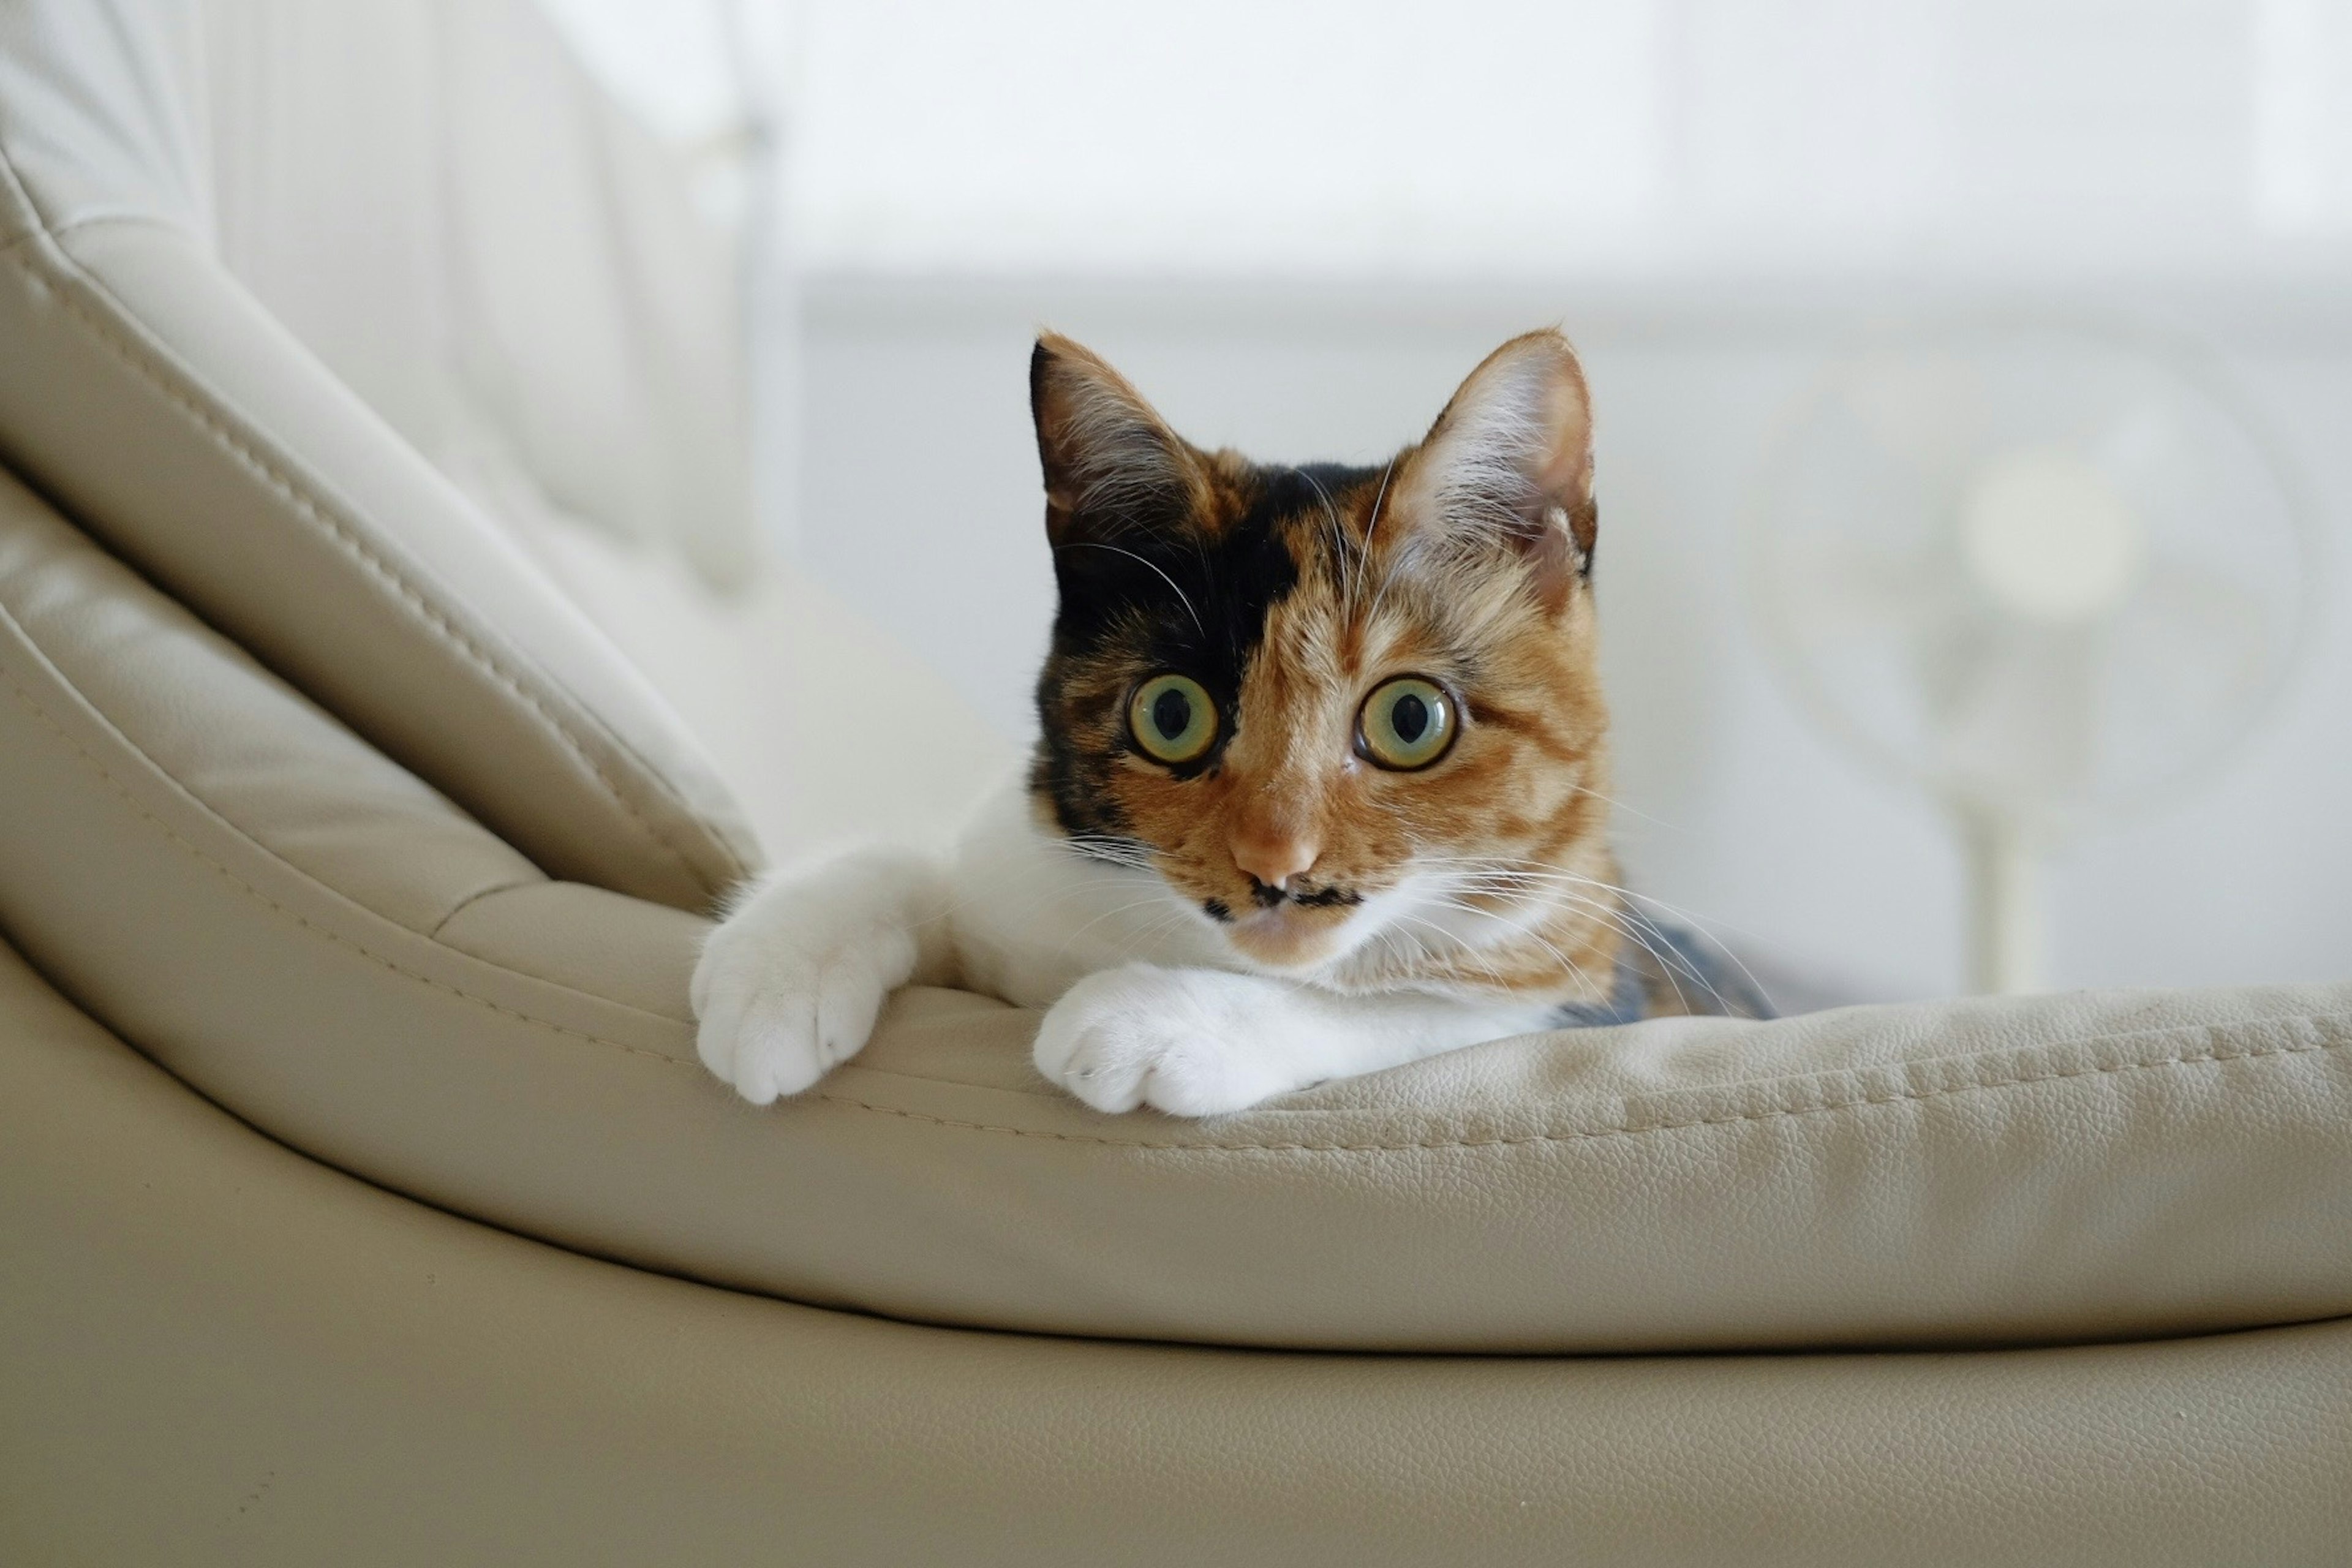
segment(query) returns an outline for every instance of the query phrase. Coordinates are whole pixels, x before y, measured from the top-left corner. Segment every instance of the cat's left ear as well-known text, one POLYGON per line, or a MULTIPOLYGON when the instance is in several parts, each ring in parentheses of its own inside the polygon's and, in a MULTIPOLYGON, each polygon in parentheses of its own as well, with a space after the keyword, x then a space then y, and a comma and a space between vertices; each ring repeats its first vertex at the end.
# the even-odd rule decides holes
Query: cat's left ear
POLYGON ((1556 610, 1591 570, 1597 533, 1589 392, 1578 358, 1561 332, 1547 329, 1512 339, 1493 353, 1465 379, 1409 461, 1400 479, 1399 501, 1421 542, 1474 549, 1507 542, 1528 563, 1540 596, 1556 610))
POLYGON ((1038 336, 1030 364, 1032 406, 1045 489, 1048 538, 1057 545, 1089 535, 1112 535, 1164 525, 1188 506, 1197 476, 1190 449, 1133 386, 1097 354, 1071 340, 1047 331, 1038 336))

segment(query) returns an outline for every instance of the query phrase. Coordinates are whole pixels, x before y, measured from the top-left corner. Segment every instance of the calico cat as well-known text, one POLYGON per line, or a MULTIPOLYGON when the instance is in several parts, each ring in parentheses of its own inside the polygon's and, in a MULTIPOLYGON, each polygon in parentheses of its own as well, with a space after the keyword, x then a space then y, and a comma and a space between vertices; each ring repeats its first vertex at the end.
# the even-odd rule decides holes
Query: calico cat
POLYGON ((1035 699, 1043 732, 1029 771, 982 808, 950 858, 873 847, 772 874, 743 889, 709 942, 692 983, 702 1060, 756 1104, 804 1089, 865 1043, 887 994, 909 981, 972 988, 1046 1011, 1033 1053, 1039 1072, 1099 1110, 1233 1111, 1291 1089, 1513 1034, 1694 1010, 1763 1014, 1762 1002, 1687 937, 1646 921, 1619 888, 1608 836, 1609 751, 1591 583, 1597 531, 1587 383, 1566 339, 1547 330, 1507 342, 1470 374, 1421 442, 1378 468, 1266 466, 1186 443, 1108 363, 1065 337, 1041 335, 1031 360, 1031 389, 1059 604, 1035 699))

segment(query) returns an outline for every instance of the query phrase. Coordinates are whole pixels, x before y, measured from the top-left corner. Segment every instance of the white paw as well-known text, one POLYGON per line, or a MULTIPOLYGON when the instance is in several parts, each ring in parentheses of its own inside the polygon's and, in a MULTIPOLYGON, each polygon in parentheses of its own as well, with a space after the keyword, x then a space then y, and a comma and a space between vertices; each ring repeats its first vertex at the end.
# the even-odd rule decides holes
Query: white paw
POLYGON ((804 1090, 866 1043, 887 994, 909 979, 917 960, 917 941, 889 900, 872 889, 829 879, 818 883, 771 883, 720 925, 707 941, 689 991, 698 1019, 697 1051, 706 1067, 755 1105, 804 1090))
POLYGON ((1088 975, 1071 988, 1047 1013, 1034 1043, 1033 1059, 1042 1074, 1095 1109, 1118 1113, 1146 1104, 1176 1115, 1199 1116, 1239 1110, 1302 1084, 1289 1079, 1270 1052, 1253 1048, 1252 1003, 1262 1002, 1263 981, 1213 971, 1162 968, 1138 963, 1088 975))

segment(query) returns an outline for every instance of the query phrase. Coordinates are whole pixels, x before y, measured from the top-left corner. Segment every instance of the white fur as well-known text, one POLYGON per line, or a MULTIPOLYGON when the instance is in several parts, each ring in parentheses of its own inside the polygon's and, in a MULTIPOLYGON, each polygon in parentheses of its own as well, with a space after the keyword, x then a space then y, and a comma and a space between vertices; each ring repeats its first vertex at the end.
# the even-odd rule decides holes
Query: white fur
POLYGON ((1235 1110, 1297 1088, 1402 1064, 1434 1053, 1543 1026, 1543 1009, 1478 1007, 1455 998, 1405 992, 1353 996, 1267 976, 1136 963, 1090 974, 1073 986, 1050 1010, 1035 1041, 1033 1056, 1039 1071, 1097 1110, 1124 1112, 1145 1103, 1174 1114, 1197 1116, 1235 1110))
POLYGON ((1041 1074, 1095 1108, 1117 1112, 1145 1105, 1184 1116, 1235 1110, 1286 1091, 1544 1026, 1546 1007, 1415 991, 1353 991, 1347 976, 1384 942, 1425 948, 1433 936, 1465 952, 1518 932, 1517 921, 1464 921, 1438 879, 1407 882, 1353 910, 1340 950, 1305 974, 1266 972, 1234 951, 1219 926, 1147 867, 1090 858, 1037 820, 1029 794, 1015 781, 993 795, 965 831, 952 858, 865 847, 772 874, 750 888, 709 938, 692 983, 699 1055, 711 1070, 756 1104, 802 1091, 862 1047, 888 993, 906 983, 960 984, 1023 1005, 1048 1008, 1033 1055, 1041 1074))
POLYGON ((944 889, 936 861, 916 853, 865 849, 770 874, 749 888, 708 940, 692 980, 689 996, 698 1019, 698 1051, 705 1065, 756 1105, 800 1092, 865 1045, 887 994, 914 979, 943 981, 951 976, 943 928, 944 889))

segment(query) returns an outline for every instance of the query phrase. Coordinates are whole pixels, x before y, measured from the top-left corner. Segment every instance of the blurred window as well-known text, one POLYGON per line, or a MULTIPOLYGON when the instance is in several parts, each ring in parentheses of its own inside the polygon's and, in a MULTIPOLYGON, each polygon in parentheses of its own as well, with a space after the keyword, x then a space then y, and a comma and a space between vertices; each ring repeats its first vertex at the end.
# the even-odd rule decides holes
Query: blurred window
POLYGON ((1200 0, 1176 6, 1121 0, 801 0, 786 120, 797 242, 810 263, 832 268, 1339 271, 1714 263, 1726 255, 1946 259, 1971 255, 2224 262, 2333 238, 2352 224, 2352 5, 2346 0, 1454 0, 1444 7, 1395 0, 1200 0))

